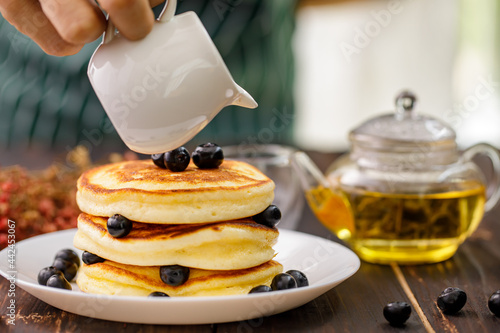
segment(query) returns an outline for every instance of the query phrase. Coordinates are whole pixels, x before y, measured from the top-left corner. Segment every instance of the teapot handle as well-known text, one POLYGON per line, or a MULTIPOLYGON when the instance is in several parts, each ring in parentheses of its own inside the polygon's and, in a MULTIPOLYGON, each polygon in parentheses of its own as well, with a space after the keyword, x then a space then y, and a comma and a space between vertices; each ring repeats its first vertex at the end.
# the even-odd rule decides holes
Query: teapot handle
MULTIPOLYGON (((165 23, 171 20, 175 14, 177 4, 177 0, 167 0, 167 1, 162 11, 159 16, 158 21, 162 23, 165 23)), ((109 13, 107 17, 108 24, 106 29, 103 35, 103 44, 106 44, 112 41, 115 35, 115 31, 116 27, 109 18, 109 13)))
POLYGON ((486 155, 491 161, 493 168, 493 172, 492 181, 488 188, 491 188, 492 192, 486 202, 484 207, 486 212, 492 209, 497 203, 500 198, 500 154, 498 150, 492 146, 488 144, 481 143, 471 147, 465 151, 462 157, 464 160, 469 161, 476 155, 486 155))

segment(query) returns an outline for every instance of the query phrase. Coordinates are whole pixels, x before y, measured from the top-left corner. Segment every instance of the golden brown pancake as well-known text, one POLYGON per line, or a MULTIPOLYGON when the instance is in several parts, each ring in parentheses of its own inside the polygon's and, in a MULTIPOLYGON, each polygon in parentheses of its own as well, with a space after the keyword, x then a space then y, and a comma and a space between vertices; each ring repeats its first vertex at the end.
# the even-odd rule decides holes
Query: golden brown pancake
POLYGON ((212 223, 171 225, 163 224, 150 224, 134 222, 132 230, 128 235, 122 238, 115 238, 108 233, 106 228, 107 218, 94 216, 83 213, 78 217, 78 230, 74 239, 74 246, 97 255, 103 258, 121 263, 141 266, 178 264, 184 266, 204 269, 221 270, 241 269, 259 265, 272 259, 275 253, 272 247, 276 242, 279 234, 277 228, 271 228, 258 224, 250 218, 212 223))
POLYGON ((262 211, 272 203, 274 196, 274 183, 257 169, 245 162, 225 160, 217 169, 199 169, 192 163, 183 172, 174 172, 156 167, 150 159, 141 161, 129 161, 101 166, 84 172, 78 181, 77 203, 82 211, 95 216, 109 216, 120 214, 132 220, 149 223, 183 224, 212 222, 229 220, 252 216, 262 211))
POLYGON ((76 283, 82 291, 89 293, 113 295, 146 296, 155 291, 163 292, 172 297, 179 296, 209 296, 247 294, 253 287, 260 285, 270 285, 272 278, 283 270, 282 265, 274 261, 270 261, 258 266, 241 270, 217 271, 190 269, 189 279, 184 284, 174 287, 166 284, 161 280, 159 272, 160 266, 139 266, 125 265, 110 261, 90 265, 82 264, 78 273, 76 283))

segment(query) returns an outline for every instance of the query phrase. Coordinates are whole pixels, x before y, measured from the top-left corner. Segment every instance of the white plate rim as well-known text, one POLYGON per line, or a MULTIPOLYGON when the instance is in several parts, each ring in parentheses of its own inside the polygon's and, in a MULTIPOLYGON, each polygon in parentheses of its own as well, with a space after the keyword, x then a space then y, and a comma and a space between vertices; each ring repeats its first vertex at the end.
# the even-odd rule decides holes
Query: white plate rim
MULTIPOLYGON (((123 322, 149 324, 207 324, 247 320, 280 313, 305 304, 338 285, 356 273, 360 266, 360 261, 356 254, 344 246, 330 240, 309 234, 282 229, 275 249, 280 250, 280 243, 296 239, 306 242, 318 244, 310 258, 313 265, 325 264, 335 264, 335 261, 315 250, 327 248, 332 257, 346 261, 339 266, 340 275, 334 278, 324 277, 319 283, 312 283, 307 287, 275 292, 246 295, 194 297, 148 298, 129 296, 111 296, 86 294, 80 291, 71 291, 41 286, 37 284, 35 279, 28 280, 18 276, 35 273, 16 270, 16 285, 48 304, 65 311, 93 318, 123 322), (169 315, 157 315, 165 312, 169 315)), ((72 240, 76 229, 69 229, 32 237, 16 243, 16 257, 31 245, 42 243, 52 245, 56 239, 72 240)), ((8 279, 7 255, 9 247, 0 251, 0 275, 8 279)), ((42 268, 50 265, 50 261, 55 252, 51 252, 42 268)), ((300 244, 292 250, 313 251, 312 249, 301 249, 300 244)), ((297 268, 284 264, 284 271, 297 268)), ((276 260, 281 263, 279 251, 276 260)), ((68 247, 67 243, 58 249, 68 247)), ((286 255, 287 248, 282 251, 286 255)), ((285 261, 294 259, 284 258, 285 261)), ((72 285, 77 288, 73 281, 72 285)))

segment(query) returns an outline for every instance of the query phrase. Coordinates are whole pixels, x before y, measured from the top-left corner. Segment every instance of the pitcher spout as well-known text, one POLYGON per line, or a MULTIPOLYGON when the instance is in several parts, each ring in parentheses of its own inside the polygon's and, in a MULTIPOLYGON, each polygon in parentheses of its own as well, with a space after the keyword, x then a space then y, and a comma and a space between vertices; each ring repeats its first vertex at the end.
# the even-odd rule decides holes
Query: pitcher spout
POLYGON ((235 98, 230 104, 252 109, 256 108, 259 104, 254 100, 252 96, 242 88, 236 84, 236 88, 237 92, 235 96, 235 98))

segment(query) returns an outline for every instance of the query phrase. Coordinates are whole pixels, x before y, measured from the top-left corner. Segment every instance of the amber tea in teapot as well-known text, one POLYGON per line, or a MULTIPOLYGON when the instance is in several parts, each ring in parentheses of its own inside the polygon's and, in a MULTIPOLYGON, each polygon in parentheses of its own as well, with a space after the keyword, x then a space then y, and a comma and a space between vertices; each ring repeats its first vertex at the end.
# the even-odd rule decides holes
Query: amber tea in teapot
MULTIPOLYGON (((458 247, 469 234, 471 230, 475 230, 483 215, 485 199, 485 190, 481 183, 472 182, 468 184, 461 184, 462 190, 424 194, 400 194, 373 192, 365 191, 353 188, 346 188, 342 190, 352 210, 353 222, 347 215, 344 209, 337 207, 333 210, 331 206, 339 203, 338 196, 333 196, 322 205, 310 205, 320 221, 341 238, 349 242, 357 253, 367 261, 385 263, 390 261, 410 263, 442 261, 453 255, 458 247), (404 251, 394 251, 395 246, 407 249, 404 251), (349 221, 349 228, 344 221, 349 221), (335 214, 328 213, 336 210, 335 214), (341 217, 339 211, 344 212, 341 217)), ((319 191, 313 189, 306 193, 306 197, 311 197, 311 191, 319 191)))
POLYGON ((294 166, 300 175, 308 203, 319 220, 337 236, 348 243, 362 259, 369 262, 387 264, 394 262, 402 264, 432 263, 446 260, 454 254, 459 246, 478 226, 485 212, 492 208, 500 198, 500 155, 496 149, 486 144, 478 144, 460 154, 456 146, 454 131, 447 125, 433 118, 416 114, 413 109, 416 97, 406 92, 398 96, 396 113, 375 118, 366 122, 350 133, 351 152, 336 160, 323 176, 308 157, 302 151, 294 156, 294 166), (487 155, 492 162, 494 174, 488 183, 490 187, 488 198, 483 174, 471 159, 478 154, 487 155))

